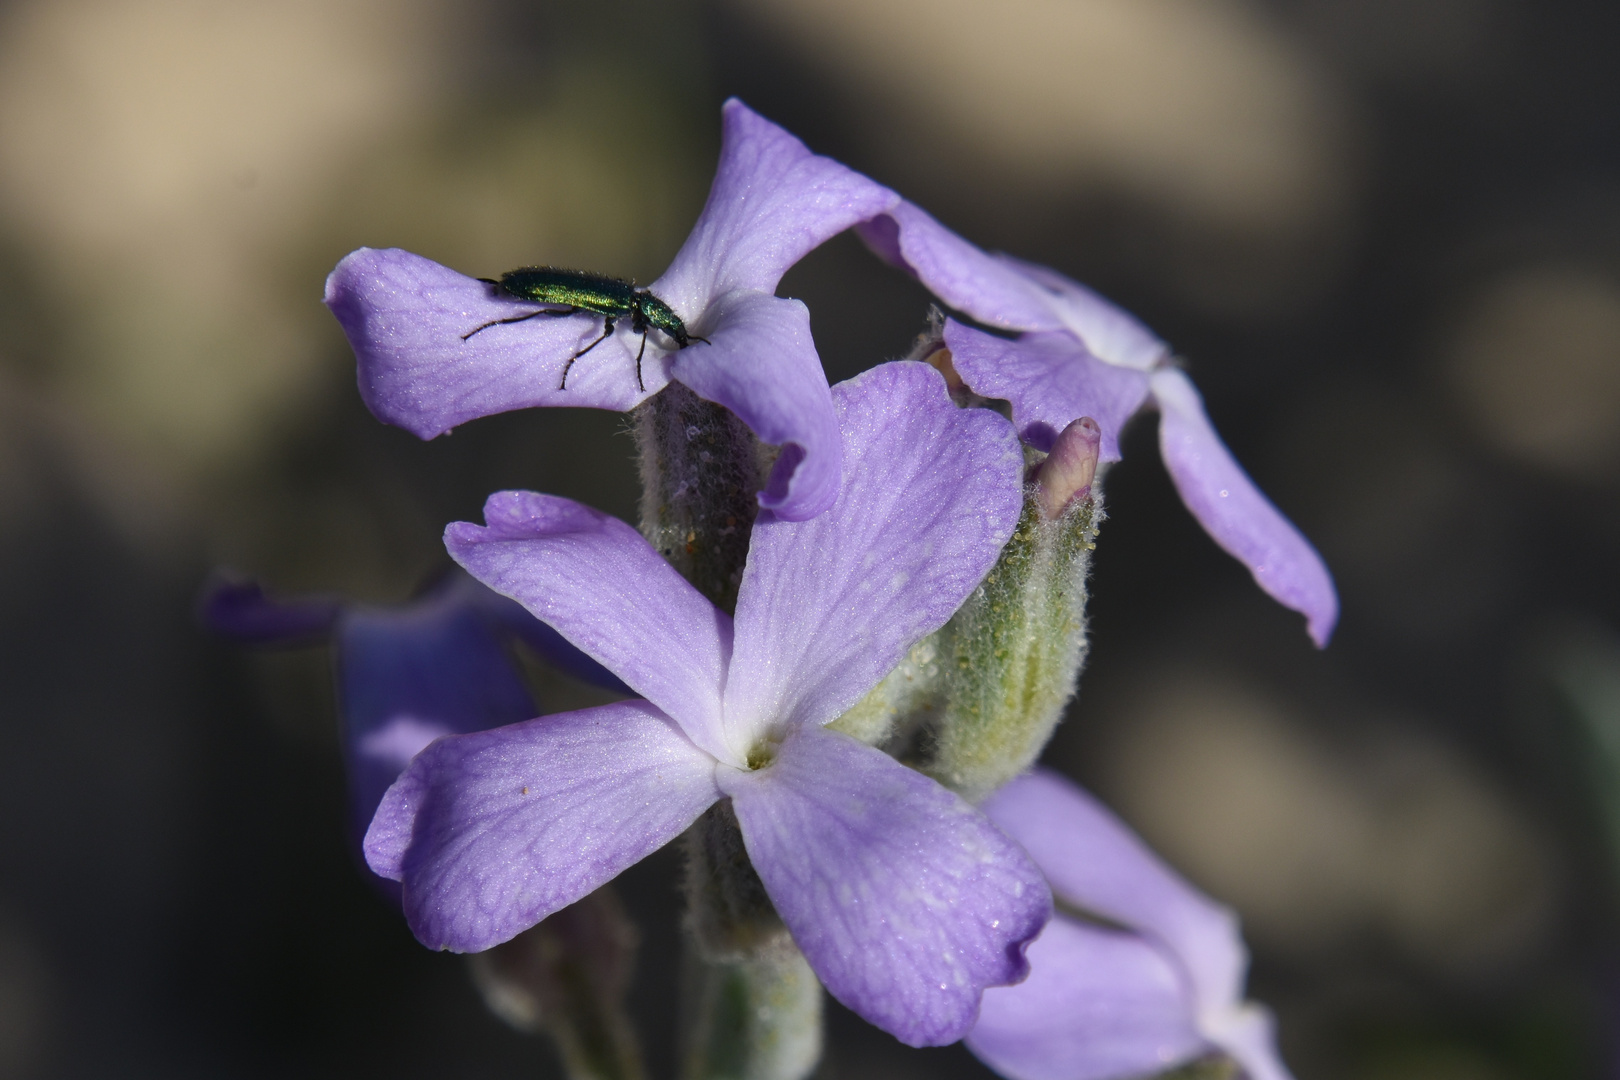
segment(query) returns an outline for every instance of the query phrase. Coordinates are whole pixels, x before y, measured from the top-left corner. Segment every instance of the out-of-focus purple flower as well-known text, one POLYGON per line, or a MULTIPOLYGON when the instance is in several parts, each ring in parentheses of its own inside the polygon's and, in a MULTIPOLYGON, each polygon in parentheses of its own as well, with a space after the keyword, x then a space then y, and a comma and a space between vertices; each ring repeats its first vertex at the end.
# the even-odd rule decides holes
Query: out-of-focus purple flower
POLYGON ((364 844, 373 870, 402 882, 407 918, 429 947, 476 952, 505 940, 603 883, 674 838, 719 798, 731 798, 750 859, 787 927, 830 993, 862 1016, 914 1046, 954 1042, 972 1026, 982 989, 1024 977, 1023 948, 1049 917, 1050 895, 1034 864, 977 810, 941 786, 855 739, 823 728, 868 692, 920 639, 943 624, 989 571, 1019 518, 1022 464, 1014 433, 992 412, 955 409, 937 371, 911 363, 883 365, 833 390, 846 464, 837 503, 827 514, 797 523, 763 511, 755 524, 734 618, 713 607, 628 525, 569 500, 526 492, 499 493, 485 505, 486 526, 452 524, 445 537, 452 555, 478 579, 521 602, 646 698, 441 740, 419 755, 384 798, 364 844))
POLYGON ((1081 416, 1092 416, 1102 429, 1101 461, 1119 461, 1119 436, 1124 423, 1149 399, 1161 412, 1160 441, 1163 460, 1185 504, 1214 540, 1251 570, 1259 586, 1282 604, 1305 615, 1312 639, 1324 646, 1339 616, 1332 578, 1314 548, 1256 487, 1218 436, 1190 379, 1172 364, 1168 347, 1136 319, 1081 285, 1049 269, 978 249, 909 203, 902 203, 860 226, 862 236, 879 256, 914 275, 947 305, 991 327, 1020 332, 1017 338, 998 337, 948 319, 943 333, 957 374, 977 395, 1009 400, 1022 438, 1039 450, 1049 450, 1058 433, 1081 416))
POLYGON ((406 604, 389 607, 345 603, 329 596, 272 601, 257 583, 229 582, 215 586, 204 600, 203 619, 216 632, 259 646, 312 644, 330 638, 335 644, 335 669, 343 746, 356 838, 364 833, 384 792, 416 754, 442 735, 482 730, 532 718, 539 712, 508 652, 509 641, 523 640, 542 658, 582 680, 625 692, 623 684, 515 603, 456 570, 423 595, 406 604))
POLYGON ((739 415, 764 442, 784 446, 759 502, 783 519, 801 520, 826 510, 838 490, 839 436, 825 375, 811 338, 808 310, 800 301, 778 298, 773 293, 784 272, 823 241, 898 203, 898 195, 829 159, 811 154, 800 141, 733 99, 724 106, 721 160, 706 206, 668 270, 647 288, 676 312, 690 334, 707 339, 679 349, 656 333, 646 339, 639 386, 637 353, 644 342, 625 319, 570 370, 563 390, 563 367, 602 332, 603 316, 540 317, 468 333, 492 321, 537 311, 544 307, 500 294, 490 285, 400 249, 359 249, 343 259, 327 280, 325 299, 355 348, 360 393, 376 417, 429 439, 473 418, 530 406, 570 406, 628 410, 674 379, 739 415))
POLYGON ((1007 784, 983 806, 990 818, 1022 844, 1046 875, 1061 909, 1027 951, 1032 971, 1024 984, 986 991, 978 1023, 966 1041, 975 1054, 1010 1080, 1115 1080, 1158 1074, 1210 1053, 1223 1052, 1239 1063, 1250 1080, 1292 1080, 1276 1052, 1269 1012, 1242 999, 1247 958, 1233 912, 1209 900, 1174 873, 1107 809, 1075 785, 1050 771, 1038 770, 1007 784), (1088 922, 1060 911, 1065 906, 1111 923, 1088 922))

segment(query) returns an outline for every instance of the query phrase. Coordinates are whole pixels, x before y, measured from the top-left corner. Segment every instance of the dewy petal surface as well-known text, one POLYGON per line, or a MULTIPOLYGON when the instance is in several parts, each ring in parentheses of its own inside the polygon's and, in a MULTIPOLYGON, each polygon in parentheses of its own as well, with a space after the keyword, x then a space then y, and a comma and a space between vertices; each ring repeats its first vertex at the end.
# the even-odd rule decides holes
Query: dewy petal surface
POLYGON ((1161 410, 1160 441, 1163 460, 1185 505, 1215 541, 1249 568, 1259 586, 1283 605, 1306 615, 1309 634, 1319 647, 1325 645, 1338 618, 1338 602, 1331 576, 1314 548, 1253 483, 1231 455, 1216 432, 1191 381, 1179 370, 1165 369, 1152 374, 1152 392, 1161 410))
POLYGON ((972 1027, 984 987, 1015 982, 1028 972, 1022 948, 1050 917, 1050 894, 1035 865, 982 814, 933 781, 848 736, 818 728, 800 728, 787 738, 771 766, 751 773, 720 767, 716 779, 733 800, 749 857, 793 937, 830 993, 856 1013, 910 1045, 941 1045, 958 1040, 972 1027))
POLYGON ((845 458, 839 499, 833 509, 811 521, 789 522, 764 512, 756 522, 737 604, 737 641, 725 693, 728 735, 738 748, 762 734, 764 726, 820 725, 837 717, 889 672, 916 641, 945 623, 991 568, 1017 522, 1022 496, 1022 457, 1010 424, 988 410, 961 410, 951 403, 942 376, 926 364, 903 362, 882 365, 834 388, 845 458))
POLYGON ((504 728, 441 739, 420 753, 384 797, 364 842, 366 859, 376 873, 401 881, 406 916, 417 938, 430 948, 478 952, 508 939, 598 887, 675 837, 717 799, 713 758, 693 745, 670 719, 644 701, 629 701, 531 720, 504 728))
POLYGON ((723 106, 721 159, 707 201, 696 225, 666 273, 651 286, 653 293, 672 305, 685 318, 695 318, 712 298, 740 289, 772 294, 786 270, 825 240, 899 203, 899 196, 834 160, 811 153, 801 141, 732 98, 723 106))
POLYGON ((737 291, 716 299, 702 327, 712 344, 696 343, 678 353, 671 374, 698 394, 731 410, 764 442, 784 447, 765 490, 759 494, 760 505, 789 520, 802 520, 822 513, 837 499, 843 446, 828 384, 811 336, 809 312, 800 301, 782 299, 763 292, 737 291))
POLYGON ((731 649, 732 621, 685 581, 630 525, 571 500, 529 492, 502 492, 492 495, 485 504, 486 527, 457 522, 446 529, 445 542, 451 556, 481 582, 515 600, 676 720, 696 743, 719 758, 726 755, 720 724, 720 694, 731 649))
POLYGON ((1066 903, 1157 939, 1188 975, 1197 1004, 1206 1009, 1225 1008, 1240 1000, 1247 959, 1232 912, 1203 896, 1159 859, 1124 823, 1079 787, 1049 770, 1039 769, 1010 782, 983 804, 985 813, 1022 846, 1046 875, 1055 895, 1066 903))
POLYGON ((1154 944, 1136 935, 1080 923, 1059 914, 1027 949, 1031 975, 1022 984, 986 990, 977 1025, 964 1041, 972 1052, 1009 1080, 1109 1080, 1154 1075, 1210 1049, 1195 1026, 1192 1009, 1177 968, 1154 944))
POLYGON ((914 204, 903 202, 860 226, 859 233, 871 249, 886 261, 908 271, 948 306, 988 325, 1011 330, 1060 330, 1064 325, 1039 288, 1017 268, 989 254, 948 229, 914 204))
POLYGON ((564 390, 561 377, 568 360, 602 334, 603 317, 586 313, 563 317, 542 315, 522 322, 493 326, 463 338, 484 323, 540 310, 543 306, 496 295, 492 286, 404 250, 362 248, 345 257, 327 278, 325 302, 340 322, 356 354, 360 394, 376 417, 429 439, 473 418, 531 406, 571 406, 627 410, 667 383, 665 354, 651 338, 641 367, 646 393, 637 388, 635 356, 642 342, 623 319, 613 334, 572 365, 564 390))
POLYGON ((943 334, 955 368, 970 388, 981 396, 1008 400, 1013 406, 1013 420, 1023 440, 1041 451, 1049 451, 1057 435, 1072 421, 1088 415, 1098 422, 1102 437, 1100 461, 1120 461, 1119 436, 1125 424, 1149 395, 1147 373, 1108 364, 1090 354, 1074 336, 1066 332, 1033 332, 1010 341, 948 319, 943 334))

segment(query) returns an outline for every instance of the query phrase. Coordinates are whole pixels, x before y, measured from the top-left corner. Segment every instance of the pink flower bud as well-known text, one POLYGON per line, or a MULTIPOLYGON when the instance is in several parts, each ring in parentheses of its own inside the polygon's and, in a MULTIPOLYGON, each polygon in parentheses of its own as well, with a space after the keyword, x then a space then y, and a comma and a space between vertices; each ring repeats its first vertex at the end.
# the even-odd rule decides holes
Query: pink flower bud
POLYGON ((1100 449, 1101 432, 1097 423, 1089 416, 1084 416, 1069 424, 1056 439, 1050 453, 1037 469, 1036 477, 1042 513, 1049 520, 1056 520, 1073 501, 1087 497, 1097 467, 1100 449))

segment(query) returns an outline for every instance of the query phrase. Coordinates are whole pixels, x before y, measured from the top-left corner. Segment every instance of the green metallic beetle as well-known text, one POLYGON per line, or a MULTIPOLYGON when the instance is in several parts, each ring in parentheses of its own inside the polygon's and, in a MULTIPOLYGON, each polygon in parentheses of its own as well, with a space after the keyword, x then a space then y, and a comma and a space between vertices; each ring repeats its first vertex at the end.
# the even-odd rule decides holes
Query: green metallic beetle
POLYGON ((520 322, 540 316, 565 317, 584 312, 604 316, 603 334, 569 358, 563 370, 559 389, 565 390, 567 377, 574 362, 612 334, 617 320, 629 316, 633 331, 643 336, 636 360, 638 389, 645 390, 640 371, 648 334, 653 328, 662 331, 675 341, 677 348, 686 348, 693 340, 708 343, 707 339, 688 333, 682 320, 665 301, 628 281, 587 272, 544 267, 526 267, 503 273, 499 279, 478 279, 494 287, 496 294, 528 302, 560 305, 513 317, 490 321, 461 336, 463 341, 493 326, 520 322))

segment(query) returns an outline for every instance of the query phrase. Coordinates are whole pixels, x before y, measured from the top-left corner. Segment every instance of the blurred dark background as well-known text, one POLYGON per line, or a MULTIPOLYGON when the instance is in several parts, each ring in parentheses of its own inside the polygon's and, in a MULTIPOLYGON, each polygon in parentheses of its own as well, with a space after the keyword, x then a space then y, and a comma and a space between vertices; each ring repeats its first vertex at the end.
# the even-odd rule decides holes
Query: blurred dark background
MULTIPOLYGON (((1187 517, 1158 463, 1152 417, 1139 420, 1113 473, 1094 577, 1093 653, 1080 698, 1047 759, 1100 792, 1197 883, 1240 910, 1256 958, 1251 990, 1280 1014, 1283 1052, 1301 1080, 1501 1080, 1619 1075, 1620 722, 1620 7, 1572 0, 669 0, 561 4, 508 0, 11 0, 0 6, 0 1077, 508 1077, 557 1075, 549 1050, 485 1013, 460 959, 419 948, 350 860, 325 652, 244 653, 201 632, 192 607, 211 568, 254 574, 285 593, 336 590, 374 603, 403 599, 445 564, 438 534, 500 487, 537 487, 632 516, 636 485, 622 416, 551 409, 478 420, 429 445, 371 420, 354 393, 352 357, 319 300, 323 275, 353 246, 405 246, 475 275, 543 261, 652 280, 675 251, 702 203, 718 146, 718 103, 735 93, 810 143, 896 188, 975 241, 1058 267, 1137 312, 1184 356, 1233 452, 1327 557, 1344 600, 1340 633, 1322 653, 1187 517)), ((810 303, 818 345, 834 380, 906 351, 927 299, 843 236, 791 271, 782 290, 810 303)), ((675 856, 661 853, 623 882, 646 938, 635 1002, 661 1076, 675 1036, 675 856)), ((962 1050, 910 1051, 834 1008, 826 1078, 989 1076, 962 1050)))

